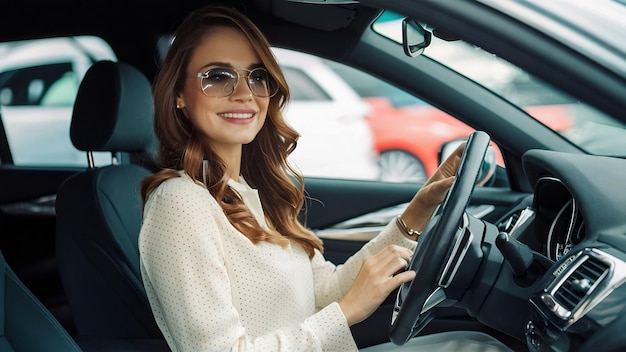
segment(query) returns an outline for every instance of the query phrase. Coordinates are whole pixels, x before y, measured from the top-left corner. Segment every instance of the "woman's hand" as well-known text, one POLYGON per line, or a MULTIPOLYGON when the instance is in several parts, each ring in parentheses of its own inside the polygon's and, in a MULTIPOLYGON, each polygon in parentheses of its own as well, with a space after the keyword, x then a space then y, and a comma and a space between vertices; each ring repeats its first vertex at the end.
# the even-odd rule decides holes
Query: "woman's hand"
POLYGON ((416 198, 424 205, 432 206, 433 208, 443 201, 448 191, 454 180, 466 143, 461 143, 455 150, 438 168, 435 173, 431 176, 416 195, 416 198))
POLYGON ((437 205, 443 201, 454 180, 466 143, 461 143, 455 150, 438 168, 413 198, 401 216, 408 228, 420 231, 425 227, 437 205))
POLYGON ((415 271, 404 271, 408 266, 408 262, 412 255, 412 251, 406 248, 394 245, 390 245, 382 250, 377 254, 365 259, 357 276, 353 284, 343 298, 339 303, 340 307, 350 326, 362 321, 371 315, 389 295, 394 290, 402 284, 411 280, 415 277, 415 271))

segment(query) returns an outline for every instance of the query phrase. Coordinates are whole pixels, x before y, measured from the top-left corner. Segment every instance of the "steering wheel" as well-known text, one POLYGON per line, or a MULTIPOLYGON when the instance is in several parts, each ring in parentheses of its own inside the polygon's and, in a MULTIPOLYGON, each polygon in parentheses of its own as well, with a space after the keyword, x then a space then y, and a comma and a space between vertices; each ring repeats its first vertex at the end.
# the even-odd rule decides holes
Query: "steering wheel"
POLYGON ((465 229, 467 222, 465 212, 471 196, 490 142, 490 138, 485 132, 477 131, 469 136, 453 183, 444 200, 436 210, 424 229, 407 269, 416 271, 416 278, 402 285, 398 291, 391 322, 390 339, 395 345, 403 345, 411 338, 421 331, 432 318, 432 308, 447 299, 444 289, 450 284, 463 256, 462 249, 463 243, 468 241, 465 229))

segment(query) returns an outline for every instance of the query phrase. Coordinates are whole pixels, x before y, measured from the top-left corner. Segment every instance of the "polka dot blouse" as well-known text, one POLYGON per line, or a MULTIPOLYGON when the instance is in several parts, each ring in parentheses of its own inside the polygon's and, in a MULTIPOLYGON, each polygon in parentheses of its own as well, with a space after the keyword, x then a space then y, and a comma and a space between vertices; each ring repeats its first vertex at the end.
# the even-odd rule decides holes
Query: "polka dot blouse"
MULTIPOLYGON (((413 248, 415 243, 403 237, 393 222, 344 264, 337 266, 326 260, 319 251, 311 260, 300 246, 293 244, 285 248, 267 243, 253 244, 230 224, 218 204, 205 187, 184 175, 162 183, 150 196, 144 210, 144 217, 139 239, 141 273, 154 316, 172 351, 356 351, 357 348, 345 318, 337 303, 352 284, 364 259, 393 243, 413 248)), ((245 203, 263 224, 265 223, 257 192, 244 183, 237 183, 231 180, 230 185, 238 190, 245 203)))

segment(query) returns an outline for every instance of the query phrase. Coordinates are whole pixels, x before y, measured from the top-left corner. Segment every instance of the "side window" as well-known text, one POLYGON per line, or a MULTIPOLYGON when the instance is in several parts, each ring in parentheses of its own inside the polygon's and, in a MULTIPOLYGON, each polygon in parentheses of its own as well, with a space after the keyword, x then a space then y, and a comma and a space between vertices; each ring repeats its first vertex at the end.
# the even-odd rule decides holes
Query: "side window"
POLYGON ((367 73, 351 67, 318 57, 285 49, 273 49, 286 77, 292 96, 285 113, 286 119, 301 135, 297 148, 291 156, 291 162, 297 166, 306 177, 362 179, 392 182, 425 182, 437 169, 440 150, 444 143, 466 137, 474 130, 455 118, 423 101, 417 97, 367 73))
MULTIPOLYGON (((391 182, 424 182, 435 172, 438 165, 440 149, 447 142, 467 137, 474 129, 455 118, 411 94, 365 72, 336 62, 325 60, 326 64, 339 76, 349 84, 370 107, 367 121, 373 136, 373 151, 377 157, 377 164, 379 168, 378 180, 391 182)), ((501 155, 496 151, 497 157, 501 159, 501 155)))
MULTIPOLYGON (((6 134, 13 162, 16 166, 59 166, 82 167, 87 166, 86 153, 75 149, 70 140, 69 131, 73 106, 82 77, 93 62, 100 60, 116 60, 114 53, 105 41, 95 37, 85 36, 83 37, 53 38, 20 42, 0 43, 0 113, 6 134)), ((99 165, 110 164, 111 157, 109 153, 94 153, 94 161, 99 165)))

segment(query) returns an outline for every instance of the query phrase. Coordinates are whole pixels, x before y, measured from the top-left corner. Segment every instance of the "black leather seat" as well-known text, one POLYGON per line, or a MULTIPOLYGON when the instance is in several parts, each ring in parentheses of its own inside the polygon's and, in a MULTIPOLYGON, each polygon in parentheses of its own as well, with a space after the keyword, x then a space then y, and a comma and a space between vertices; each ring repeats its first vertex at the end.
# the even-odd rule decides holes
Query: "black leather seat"
POLYGON ((128 64, 102 61, 96 63, 89 69, 80 85, 74 108, 70 130, 70 136, 75 147, 87 153, 90 164, 89 168, 70 177, 59 188, 56 201, 57 227, 56 247, 61 279, 66 292, 79 338, 163 339, 150 308, 141 278, 139 262, 138 237, 142 219, 142 202, 140 196, 140 181, 151 172, 148 168, 129 163, 132 153, 151 153, 155 140, 152 125, 154 112, 150 83, 140 71, 128 64), (92 152, 103 151, 112 152, 112 164, 102 167, 93 166, 92 152))
POLYGON ((20 280, 7 264, 1 252, 0 255, 0 351, 69 351, 82 351, 65 329, 56 319, 20 280))

